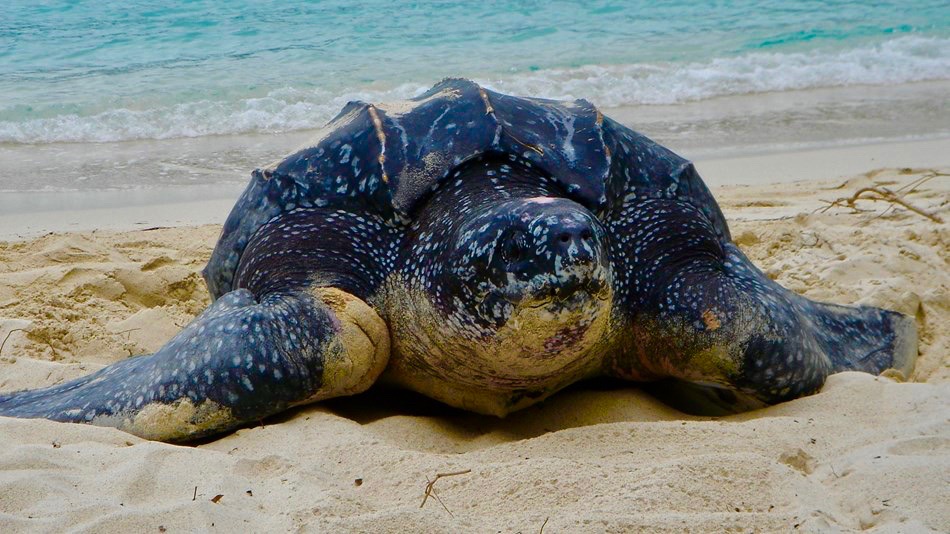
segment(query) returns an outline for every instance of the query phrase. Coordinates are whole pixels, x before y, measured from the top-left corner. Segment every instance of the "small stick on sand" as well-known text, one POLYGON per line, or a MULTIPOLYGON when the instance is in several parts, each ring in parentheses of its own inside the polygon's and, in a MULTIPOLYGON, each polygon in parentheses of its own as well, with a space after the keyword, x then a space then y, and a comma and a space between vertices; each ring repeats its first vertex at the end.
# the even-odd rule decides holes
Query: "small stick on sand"
POLYGON ((950 174, 935 172, 937 171, 932 171, 897 189, 897 192, 911 193, 928 181, 938 176, 950 176, 950 174))
POLYGON ((425 504, 430 495, 435 497, 449 514, 454 517, 454 515, 434 492, 434 484, 441 478, 466 474, 471 473, 471 469, 465 469, 467 470, 444 473, 437 473, 431 481, 426 477, 428 482, 425 488, 423 501, 420 505, 421 509, 425 504))
POLYGON ((15 329, 11 329, 7 334, 2 342, 0 342, 0 354, 2 354, 2 351, 5 344, 9 338, 12 334, 13 333, 19 331, 25 331, 27 330, 21 328, 17 328, 15 329))
POLYGON ((863 187, 857 191, 850 197, 843 197, 830 201, 825 201, 828 205, 814 211, 826 212, 833 207, 839 207, 846 206, 856 212, 861 211, 855 205, 858 200, 881 201, 899 205, 907 209, 938 223, 943 223, 942 219, 936 215, 928 213, 904 200, 894 192, 886 188, 872 187, 863 187))
MULTIPOLYGON (((141 330, 141 328, 130 328, 132 329, 124 330, 119 332, 115 332, 115 335, 130 334, 131 332, 141 330)), ((127 339, 131 338, 127 335, 127 339)))
MULTIPOLYGON (((435 498, 446 511, 450 516, 454 518, 454 514, 449 510, 445 504, 441 499, 433 488, 431 491, 431 495, 435 498)), ((430 481, 427 476, 427 481, 431 484, 435 481, 430 481)))

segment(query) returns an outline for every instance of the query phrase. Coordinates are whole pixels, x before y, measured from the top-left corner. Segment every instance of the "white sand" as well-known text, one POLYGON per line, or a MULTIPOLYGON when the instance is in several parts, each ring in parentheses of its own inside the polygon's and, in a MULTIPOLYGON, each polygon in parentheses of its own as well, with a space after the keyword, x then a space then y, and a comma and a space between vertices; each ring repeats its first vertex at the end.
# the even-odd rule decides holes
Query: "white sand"
MULTIPOLYGON (((713 419, 684 416, 637 389, 575 388, 505 420, 460 413, 402 392, 380 391, 301 409, 193 448, 148 442, 118 431, 87 426, 0 418, 0 531, 222 531, 539 532, 700 531, 831 531, 918 532, 950 530, 950 251, 950 227, 899 208, 883 213, 887 204, 860 202, 861 214, 842 207, 812 215, 821 204, 872 184, 896 190, 928 175, 929 169, 877 171, 846 180, 800 182, 778 186, 728 186, 714 188, 738 242, 760 267, 782 284, 817 300, 880 305, 917 316, 922 352, 911 384, 854 372, 833 376, 818 395, 737 416, 713 419), (455 470, 468 472, 437 481, 433 497, 420 509, 427 478, 455 470)), ((141 231, 68 233, 0 244, 0 341, 13 330, 0 355, 0 391, 48 385, 82 375, 131 354, 155 350, 209 302, 199 273, 219 232, 218 225, 141 231)), ((950 221, 950 177, 936 176, 905 197, 916 206, 950 221)), ((796 162, 785 154, 772 160, 772 168, 796 162)), ((749 171, 748 161, 736 160, 731 173, 749 171)), ((712 175, 728 176, 730 168, 722 162, 712 175)))

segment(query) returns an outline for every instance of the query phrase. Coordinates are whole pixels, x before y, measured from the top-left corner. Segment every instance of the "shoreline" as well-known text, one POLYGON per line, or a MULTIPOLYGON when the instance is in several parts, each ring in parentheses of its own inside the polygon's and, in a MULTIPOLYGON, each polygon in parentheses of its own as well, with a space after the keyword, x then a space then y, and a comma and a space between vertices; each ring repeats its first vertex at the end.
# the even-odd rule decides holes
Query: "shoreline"
MULTIPOLYGON (((0 193, 0 241, 22 240, 51 232, 106 230, 118 231, 159 227, 222 224, 249 179, 251 168, 247 168, 244 179, 214 184, 185 184, 163 187, 90 191, 16 192, 0 193)), ((700 174, 715 195, 717 189, 725 186, 783 184, 800 181, 843 179, 861 173, 884 168, 922 168, 950 167, 950 136, 936 139, 883 142, 801 150, 776 151, 764 154, 740 155, 708 155, 693 159, 700 174)), ((308 132, 293 136, 299 146, 314 133, 308 132)), ((262 139, 259 144, 274 145, 262 139)))

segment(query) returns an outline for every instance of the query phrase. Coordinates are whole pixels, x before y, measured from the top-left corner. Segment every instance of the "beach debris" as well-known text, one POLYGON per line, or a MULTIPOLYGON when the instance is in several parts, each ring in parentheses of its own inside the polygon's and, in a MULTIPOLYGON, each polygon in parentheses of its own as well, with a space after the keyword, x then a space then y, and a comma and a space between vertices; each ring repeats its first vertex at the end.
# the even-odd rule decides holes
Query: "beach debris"
POLYGON ((131 332, 141 330, 141 328, 132 328, 125 330, 113 333, 117 335, 127 334, 126 339, 130 339, 131 332))
POLYGON ((3 348, 5 344, 11 335, 15 332, 21 331, 25 332, 26 330, 22 328, 14 328, 7 332, 7 333, 2 342, 0 342, 0 354, 2 354, 3 348))
POLYGON ((363 481, 363 479, 362 478, 358 478, 354 480, 354 485, 358 487, 362 485, 363 481))
POLYGON ((540 528, 539 533, 539 534, 543 534, 544 529, 549 520, 549 516, 547 517, 546 517, 540 528))
POLYGON ((908 202, 904 197, 913 192, 926 182, 938 176, 950 176, 950 174, 932 171, 894 191, 882 186, 869 186, 860 188, 849 197, 841 197, 831 201, 820 200, 828 205, 815 209, 815 212, 824 213, 834 207, 846 207, 851 209, 853 213, 869 212, 873 210, 860 209, 856 206, 859 200, 890 203, 891 205, 876 217, 881 217, 898 206, 902 207, 938 223, 944 223, 943 219, 937 215, 926 211, 908 202))
POLYGON ((222 499, 224 495, 222 494, 218 494, 209 500, 213 503, 217 504, 222 499))
POLYGON ((472 472, 471 468, 459 471, 443 473, 437 473, 431 481, 427 476, 427 484, 424 491, 424 497, 419 508, 423 508, 430 495, 434 497, 442 506, 450 516, 454 517, 454 515, 447 507, 438 495, 435 493, 434 486, 437 481, 442 478, 467 474, 472 472))

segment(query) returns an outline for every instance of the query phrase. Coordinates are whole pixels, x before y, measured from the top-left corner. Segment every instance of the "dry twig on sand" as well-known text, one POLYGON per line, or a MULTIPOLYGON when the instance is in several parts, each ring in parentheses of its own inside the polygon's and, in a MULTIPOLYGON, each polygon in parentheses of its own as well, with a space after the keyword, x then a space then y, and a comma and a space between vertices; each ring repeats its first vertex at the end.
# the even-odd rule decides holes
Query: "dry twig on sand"
POLYGON ((26 330, 22 328, 14 328, 9 331, 5 337, 1 343, 0 341, 0 354, 2 354, 2 351, 5 344, 10 337, 13 333, 18 331, 25 332, 26 330))
POLYGON ((943 219, 935 214, 929 213, 911 204, 902 197, 907 194, 913 192, 923 184, 936 176, 950 176, 950 175, 933 171, 910 183, 894 191, 884 187, 872 186, 860 188, 850 197, 841 197, 832 201, 823 200, 827 205, 815 210, 815 212, 826 212, 833 207, 848 207, 855 212, 868 211, 858 209, 856 205, 857 201, 862 200, 887 202, 891 204, 880 216, 891 210, 894 206, 898 205, 938 223, 943 223, 943 219))
POLYGON ((466 469, 466 470, 444 473, 437 473, 431 481, 426 477, 428 482, 425 488, 423 501, 420 505, 421 509, 425 504, 430 495, 436 498, 447 512, 454 518, 454 515, 447 507, 434 491, 434 484, 441 478, 466 474, 471 473, 471 469, 466 469))

